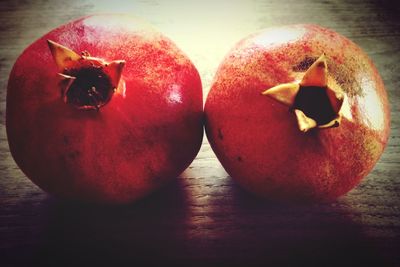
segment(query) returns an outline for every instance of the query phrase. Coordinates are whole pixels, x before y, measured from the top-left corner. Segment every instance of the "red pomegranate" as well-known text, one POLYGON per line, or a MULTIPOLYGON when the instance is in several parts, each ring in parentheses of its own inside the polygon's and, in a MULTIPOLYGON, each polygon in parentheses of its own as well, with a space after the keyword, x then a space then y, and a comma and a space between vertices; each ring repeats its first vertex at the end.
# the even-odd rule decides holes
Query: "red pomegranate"
POLYGON ((44 190, 63 197, 93 202, 116 203, 130 202, 146 195, 180 174, 192 162, 200 147, 203 133, 202 88, 198 72, 186 55, 169 39, 139 20, 123 15, 93 15, 76 20, 53 30, 29 46, 17 60, 10 75, 8 86, 6 122, 9 145, 12 155, 23 172, 35 183, 44 190))
POLYGON ((360 48, 350 40, 331 30, 314 25, 296 25, 266 29, 254 34, 240 41, 229 53, 219 67, 205 105, 207 136, 214 151, 228 173, 246 189, 260 196, 271 198, 289 200, 332 200, 352 189, 370 172, 382 153, 388 140, 390 117, 387 97, 382 80, 372 62, 360 48))

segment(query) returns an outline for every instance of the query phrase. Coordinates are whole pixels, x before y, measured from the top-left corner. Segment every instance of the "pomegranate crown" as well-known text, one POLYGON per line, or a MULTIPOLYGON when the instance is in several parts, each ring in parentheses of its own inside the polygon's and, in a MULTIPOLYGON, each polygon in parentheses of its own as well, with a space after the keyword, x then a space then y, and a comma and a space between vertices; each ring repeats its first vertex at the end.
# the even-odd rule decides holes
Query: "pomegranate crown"
POLYGON ((328 73, 327 60, 325 54, 322 54, 306 71, 300 82, 288 83, 277 85, 262 92, 263 95, 266 95, 279 102, 289 107, 294 113, 296 117, 300 131, 306 132, 314 128, 324 128, 339 127, 341 120, 340 110, 343 104, 344 98, 344 94, 336 89, 331 88, 328 84, 328 73))
POLYGON ((86 50, 80 54, 62 45, 50 40, 47 40, 50 50, 59 71, 58 73, 60 80, 59 84, 61 91, 61 95, 64 102, 72 105, 76 108, 86 110, 98 110, 110 101, 115 92, 124 94, 123 87, 119 85, 123 68, 125 64, 125 60, 116 60, 108 62, 100 58, 92 57, 86 50))

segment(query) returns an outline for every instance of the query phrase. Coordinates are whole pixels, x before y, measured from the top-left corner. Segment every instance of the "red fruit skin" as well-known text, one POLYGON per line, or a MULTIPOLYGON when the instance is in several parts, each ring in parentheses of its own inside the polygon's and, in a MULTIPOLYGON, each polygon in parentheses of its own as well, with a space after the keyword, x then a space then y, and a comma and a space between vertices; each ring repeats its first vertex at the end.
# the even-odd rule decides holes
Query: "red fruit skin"
POLYGON ((285 27, 265 29, 242 40, 230 51, 221 64, 216 74, 205 104, 206 124, 206 132, 211 146, 227 172, 243 187, 259 196, 284 200, 332 200, 354 188, 372 169, 382 153, 388 140, 390 124, 390 112, 386 93, 382 80, 372 62, 356 44, 335 32, 315 25, 294 25, 285 27), (306 70, 322 53, 326 54, 330 78, 328 85, 339 85, 345 93, 345 100, 341 111, 343 116, 341 125, 337 128, 323 129, 316 129, 303 133, 298 128, 295 116, 287 107, 266 96, 262 96, 260 92, 279 84, 299 81, 306 70))
POLYGON ((182 53, 173 42, 141 21, 124 15, 95 15, 76 20, 53 30, 29 46, 17 60, 10 75, 8 86, 6 121, 8 139, 11 152, 20 169, 36 184, 44 190, 63 197, 93 202, 114 203, 127 203, 143 197, 177 176, 192 162, 200 147, 203 135, 202 90, 201 82, 198 72, 187 56, 182 53), (46 39, 57 42, 77 52, 88 51, 91 56, 98 57, 108 61, 117 60, 125 60, 126 64, 123 70, 120 85, 125 82, 126 96, 115 94, 109 103, 99 110, 80 110, 62 101, 58 84, 57 68, 49 49, 46 39))

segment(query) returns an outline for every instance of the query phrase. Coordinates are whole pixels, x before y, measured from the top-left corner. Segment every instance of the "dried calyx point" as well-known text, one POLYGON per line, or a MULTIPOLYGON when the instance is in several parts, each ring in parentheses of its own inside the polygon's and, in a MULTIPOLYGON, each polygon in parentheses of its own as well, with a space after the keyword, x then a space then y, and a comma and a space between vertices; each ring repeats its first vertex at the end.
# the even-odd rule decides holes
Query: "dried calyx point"
POLYGON ((79 109, 90 110, 97 110, 109 102, 115 92, 123 94, 122 88, 118 87, 125 61, 118 60, 107 62, 100 58, 92 57, 85 51, 79 54, 64 46, 48 39, 48 44, 51 52, 59 71, 61 95, 64 102, 70 104, 79 109))
POLYGON ((302 79, 299 83, 293 83, 281 84, 266 90, 262 93, 287 106, 293 111, 297 119, 299 129, 304 133, 313 128, 328 128, 340 126, 341 117, 340 110, 342 106, 344 98, 343 93, 333 89, 328 86, 328 69, 325 55, 323 54, 313 63, 305 73, 302 79))

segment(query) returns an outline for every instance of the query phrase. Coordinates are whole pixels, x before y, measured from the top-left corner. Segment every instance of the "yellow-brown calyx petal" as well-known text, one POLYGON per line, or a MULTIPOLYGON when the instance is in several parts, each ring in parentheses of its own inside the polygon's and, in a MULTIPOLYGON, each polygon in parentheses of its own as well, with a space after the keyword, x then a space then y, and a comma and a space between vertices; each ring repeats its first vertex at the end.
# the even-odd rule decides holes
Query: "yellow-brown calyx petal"
POLYGON ((303 132, 306 132, 311 129, 316 127, 317 126, 317 122, 314 119, 310 118, 304 114, 301 110, 297 109, 294 110, 297 119, 299 130, 303 132))
POLYGON ((339 126, 341 119, 340 110, 342 106, 344 98, 344 94, 330 88, 328 84, 328 69, 325 55, 323 54, 308 69, 303 76, 302 80, 298 83, 291 83, 281 84, 265 90, 262 94, 266 95, 279 102, 289 107, 294 111, 298 124, 299 129, 304 132, 314 128, 329 128, 339 126))
POLYGON ((104 70, 106 74, 110 77, 110 81, 113 87, 116 88, 117 88, 122 74, 122 71, 125 65, 125 61, 123 60, 115 60, 117 61, 113 61, 108 64, 105 65, 104 70))
POLYGON ((115 92, 119 93, 124 90, 118 90, 123 68, 125 64, 125 60, 118 60, 107 62, 100 58, 92 57, 86 50, 80 54, 62 45, 48 39, 48 44, 52 55, 59 71, 61 96, 65 103, 72 104, 75 108, 88 110, 93 109, 97 110, 109 102, 115 92))
POLYGON ((327 82, 328 74, 327 69, 326 56, 323 54, 308 68, 303 77, 300 83, 300 86, 310 86, 323 87, 327 87, 327 82))
POLYGON ((72 67, 75 63, 81 59, 81 55, 78 54, 72 50, 62 45, 50 40, 47 40, 51 53, 56 64, 61 72, 65 70, 64 69, 72 67))
POLYGON ((293 102, 294 104, 295 98, 300 88, 300 85, 296 83, 286 83, 288 84, 284 84, 278 85, 263 92, 261 93, 264 95, 270 96, 271 97, 285 105, 290 106, 291 106, 293 102))

